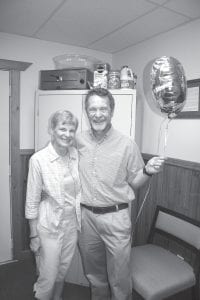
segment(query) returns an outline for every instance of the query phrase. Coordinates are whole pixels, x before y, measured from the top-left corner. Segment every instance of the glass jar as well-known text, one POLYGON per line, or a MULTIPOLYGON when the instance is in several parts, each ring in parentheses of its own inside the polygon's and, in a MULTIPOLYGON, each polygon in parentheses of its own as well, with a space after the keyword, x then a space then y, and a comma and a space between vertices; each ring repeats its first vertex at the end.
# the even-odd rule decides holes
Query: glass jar
POLYGON ((110 65, 107 63, 103 63, 95 65, 95 69, 93 79, 93 87, 96 88, 103 88, 107 89, 108 87, 108 73, 110 69, 110 65))
POLYGON ((119 89, 120 87, 120 71, 118 70, 111 70, 108 75, 108 89, 119 89))

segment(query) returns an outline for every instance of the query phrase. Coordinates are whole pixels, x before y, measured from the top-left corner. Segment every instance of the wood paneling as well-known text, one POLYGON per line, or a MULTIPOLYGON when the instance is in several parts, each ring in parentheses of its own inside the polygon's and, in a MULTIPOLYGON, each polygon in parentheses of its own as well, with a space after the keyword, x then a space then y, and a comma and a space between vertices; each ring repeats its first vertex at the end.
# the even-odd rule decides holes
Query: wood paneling
POLYGON ((34 152, 35 151, 31 149, 25 150, 25 149, 20 151, 21 172, 20 181, 20 188, 21 202, 21 212, 20 216, 21 222, 20 220, 21 238, 21 244, 20 248, 22 253, 29 251, 29 243, 30 239, 29 238, 29 229, 28 220, 25 219, 25 210, 26 192, 27 180, 28 170, 29 160, 31 156, 34 152))
MULTIPOLYGON (((152 177, 150 187, 150 191, 136 226, 134 241, 137 245, 145 243, 148 235, 153 216, 155 211, 156 205, 161 205, 165 207, 181 213, 194 219, 200 220, 200 164, 198 163, 168 158, 165 164, 163 172, 152 177)), ((141 205, 148 186, 147 184, 137 192, 137 212, 141 205)), ((146 154, 142 154, 145 161, 149 160, 153 156, 146 154)))

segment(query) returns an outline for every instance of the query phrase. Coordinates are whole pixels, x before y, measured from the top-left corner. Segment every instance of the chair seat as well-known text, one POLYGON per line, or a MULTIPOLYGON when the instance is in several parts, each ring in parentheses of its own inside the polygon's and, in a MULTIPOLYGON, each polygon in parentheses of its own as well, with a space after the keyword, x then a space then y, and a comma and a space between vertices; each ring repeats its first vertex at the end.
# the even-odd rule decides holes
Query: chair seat
POLYGON ((160 300, 175 294, 185 289, 192 287, 195 283, 195 276, 192 268, 190 265, 180 258, 163 248, 152 244, 146 244, 146 245, 134 247, 131 254, 131 266, 133 289, 137 291, 144 299, 149 300, 160 300))

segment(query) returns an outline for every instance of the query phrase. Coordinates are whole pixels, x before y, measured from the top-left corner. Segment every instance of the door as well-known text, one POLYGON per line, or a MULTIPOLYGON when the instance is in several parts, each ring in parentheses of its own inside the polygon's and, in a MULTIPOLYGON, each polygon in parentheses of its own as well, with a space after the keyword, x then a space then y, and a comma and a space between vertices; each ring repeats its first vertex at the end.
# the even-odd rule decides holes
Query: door
POLYGON ((9 177, 10 169, 9 154, 10 150, 9 143, 9 71, 0 71, 0 143, 1 147, 0 156, 0 188, 1 194, 0 205, 1 203, 0 216, 1 223, 0 230, 0 263, 7 261, 12 259, 12 254, 11 231, 11 216, 10 193, 10 175, 9 177))

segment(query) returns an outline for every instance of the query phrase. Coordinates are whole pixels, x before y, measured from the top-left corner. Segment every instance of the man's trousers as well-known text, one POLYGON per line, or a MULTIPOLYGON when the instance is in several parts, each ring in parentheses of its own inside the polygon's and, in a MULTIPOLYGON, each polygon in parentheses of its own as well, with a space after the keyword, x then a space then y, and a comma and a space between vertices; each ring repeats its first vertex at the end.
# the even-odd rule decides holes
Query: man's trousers
POLYGON ((79 243, 85 274, 91 285, 92 300, 127 300, 131 299, 131 287, 130 264, 131 242, 131 222, 128 208, 116 212, 101 214, 96 214, 84 207, 82 209, 82 230, 80 234, 79 243))

